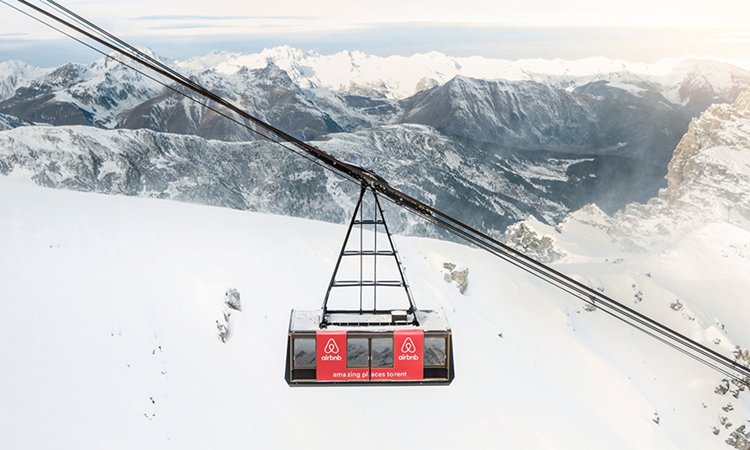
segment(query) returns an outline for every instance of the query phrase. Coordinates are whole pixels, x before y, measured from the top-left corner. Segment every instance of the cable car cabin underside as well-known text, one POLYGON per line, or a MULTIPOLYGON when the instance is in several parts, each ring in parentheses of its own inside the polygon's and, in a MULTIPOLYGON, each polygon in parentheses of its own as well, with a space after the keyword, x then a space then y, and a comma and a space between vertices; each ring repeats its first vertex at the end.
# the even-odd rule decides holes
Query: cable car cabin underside
POLYGON ((291 385, 353 384, 448 384, 453 380, 452 336, 446 320, 440 311, 388 312, 363 313, 355 312, 328 313, 325 318, 328 325, 320 329, 324 319, 322 311, 301 311, 293 310, 291 314, 287 347, 286 380, 291 385))

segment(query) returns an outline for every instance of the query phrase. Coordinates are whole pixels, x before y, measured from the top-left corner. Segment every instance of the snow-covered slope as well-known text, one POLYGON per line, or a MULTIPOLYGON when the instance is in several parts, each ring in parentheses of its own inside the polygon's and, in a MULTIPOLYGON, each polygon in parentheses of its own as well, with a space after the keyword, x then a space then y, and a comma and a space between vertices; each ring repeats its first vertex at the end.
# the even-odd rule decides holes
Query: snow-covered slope
MULTIPOLYGON (((533 219, 511 226, 507 232, 508 240, 517 247, 568 267, 571 272, 585 274, 587 281, 617 298, 632 298, 633 303, 641 308, 651 296, 648 292, 655 283, 667 288, 661 293, 662 319, 677 326, 680 321, 703 323, 707 332, 701 334, 717 348, 725 346, 728 339, 735 344, 734 355, 740 361, 750 363, 746 353, 750 339, 750 303, 747 296, 750 281, 750 206, 747 201, 750 190, 750 91, 746 91, 731 105, 714 105, 691 123, 688 131, 677 147, 669 168, 667 188, 646 204, 632 204, 611 218, 592 204, 570 215, 556 227, 544 225, 533 219), (607 270, 607 266, 620 268, 607 270)), ((740 429, 728 442, 737 448, 748 449, 747 412, 740 429)), ((718 411, 719 421, 714 432, 720 435, 737 424, 718 411)), ((741 397, 740 391, 734 390, 733 398, 741 397)), ((716 393, 726 395, 726 389, 720 388, 716 393)), ((730 411, 732 407, 727 404, 721 411, 730 411)), ((701 333, 690 332, 694 338, 701 333)))
MULTIPOLYGON (((448 387, 289 388, 282 377, 289 309, 319 307, 345 228, 336 225, 172 202, 45 189, 14 178, 0 177, 0 355, 0 421, 5 425, 0 440, 2 448, 87 448, 198 449, 246 446, 265 448, 358 448, 490 448, 635 449, 726 448, 724 441, 750 418, 750 398, 714 372, 554 290, 478 250, 436 240, 396 237, 418 305, 424 308, 444 307, 455 334, 456 380, 448 387), (223 344, 216 334, 226 289, 239 289, 243 311, 231 313, 231 338, 223 344), (469 269, 465 295, 442 277, 446 261, 469 269)), ((691 235, 671 251, 605 262, 610 246, 557 267, 577 274, 614 296, 726 353, 750 341, 743 319, 750 311, 736 294, 750 289, 746 251, 721 256, 738 244, 750 247, 750 233, 726 226, 691 235), (708 267, 717 275, 692 281, 684 275, 708 267)), ((595 245, 585 236, 578 245, 595 245)))
POLYGON ((486 81, 458 76, 440 87, 428 90, 405 101, 405 113, 401 120, 408 123, 417 123, 430 125, 450 135, 456 135, 483 142, 495 142, 513 146, 528 146, 534 148, 556 147, 561 150, 586 145, 581 140, 589 138, 590 132, 581 132, 582 129, 592 129, 597 118, 584 99, 541 83, 529 81, 514 82, 500 81, 486 81))

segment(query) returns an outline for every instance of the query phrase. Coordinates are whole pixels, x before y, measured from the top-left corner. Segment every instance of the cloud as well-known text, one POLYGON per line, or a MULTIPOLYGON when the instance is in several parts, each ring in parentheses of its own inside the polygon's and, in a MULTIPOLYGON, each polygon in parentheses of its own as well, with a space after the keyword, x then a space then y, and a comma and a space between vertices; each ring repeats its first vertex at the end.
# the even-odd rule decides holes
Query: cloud
POLYGON ((313 20, 317 18, 308 16, 286 16, 282 15, 252 16, 244 15, 238 16, 221 16, 199 15, 148 15, 146 16, 131 17, 130 20, 145 21, 193 21, 197 20, 216 21, 256 20, 313 20))
POLYGON ((177 15, 171 14, 167 15, 149 15, 133 17, 127 20, 134 24, 133 29, 145 32, 154 31, 171 31, 174 36, 186 35, 178 30, 195 30, 194 33, 209 34, 228 34, 244 33, 247 29, 282 32, 288 30, 290 26, 300 28, 300 24, 313 24, 318 22, 317 18, 305 16, 279 15, 201 15, 190 14, 177 15))
POLYGON ((153 30, 181 30, 213 28, 221 28, 221 26, 212 24, 202 23, 174 23, 170 24, 165 24, 150 26, 146 29, 153 30))

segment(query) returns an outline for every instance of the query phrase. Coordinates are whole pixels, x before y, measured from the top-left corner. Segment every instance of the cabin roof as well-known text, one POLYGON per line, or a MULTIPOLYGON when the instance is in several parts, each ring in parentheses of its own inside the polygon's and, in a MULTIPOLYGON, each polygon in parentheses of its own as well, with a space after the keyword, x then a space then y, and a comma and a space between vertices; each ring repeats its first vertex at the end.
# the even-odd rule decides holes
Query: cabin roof
MULTIPOLYGON (((419 328, 411 324, 395 325, 382 325, 391 322, 391 315, 387 313, 358 312, 346 313, 332 313, 327 315, 328 322, 335 323, 357 323, 357 325, 328 325, 327 329, 332 330, 365 331, 390 331, 402 329, 421 329, 427 332, 432 331, 450 331, 448 322, 442 310, 417 310, 414 314, 419 324, 419 328)), ((320 329, 322 310, 292 310, 289 331, 294 332, 314 332, 320 329)))

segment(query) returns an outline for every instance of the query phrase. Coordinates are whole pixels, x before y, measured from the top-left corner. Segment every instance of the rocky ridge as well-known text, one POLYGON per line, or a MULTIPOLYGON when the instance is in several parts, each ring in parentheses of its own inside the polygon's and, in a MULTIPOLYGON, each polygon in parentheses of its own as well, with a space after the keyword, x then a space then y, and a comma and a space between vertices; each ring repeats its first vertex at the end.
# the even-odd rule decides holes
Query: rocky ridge
POLYGON ((628 204, 620 213, 609 216, 594 205, 590 205, 570 214, 557 226, 553 228, 535 221, 526 221, 510 227, 506 235, 511 242, 528 249, 528 242, 537 242, 541 256, 546 255, 546 247, 565 241, 566 229, 576 224, 604 233, 624 250, 635 251, 672 244, 687 234, 714 223, 720 223, 750 231, 750 163, 750 89, 739 95, 734 104, 720 104, 711 106, 698 118, 692 120, 686 133, 675 148, 674 155, 668 166, 667 185, 657 196, 645 203, 628 204), (544 237, 551 241, 542 245, 544 237))

